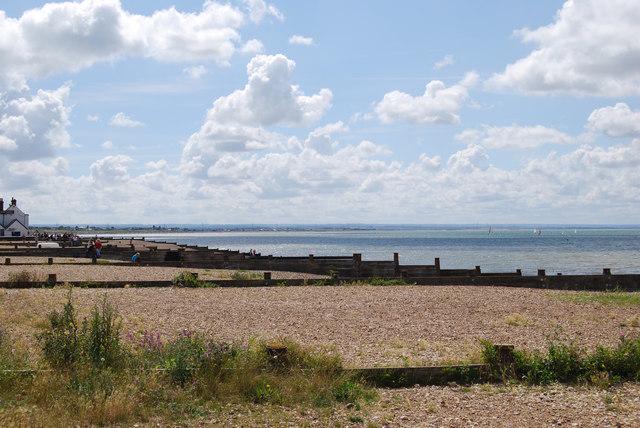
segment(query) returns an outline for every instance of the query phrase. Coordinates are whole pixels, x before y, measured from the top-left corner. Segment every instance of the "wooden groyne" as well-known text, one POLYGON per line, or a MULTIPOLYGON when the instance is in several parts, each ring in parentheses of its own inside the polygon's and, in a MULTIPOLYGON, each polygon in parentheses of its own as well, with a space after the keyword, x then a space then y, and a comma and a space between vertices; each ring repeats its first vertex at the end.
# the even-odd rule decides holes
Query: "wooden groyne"
MULTIPOLYGON (((331 279, 321 281, 291 280, 266 281, 262 280, 213 280, 219 286, 232 286, 311 285, 330 285, 376 278, 408 284, 429 285, 454 285, 518 287, 575 290, 618 290, 640 291, 640 274, 615 274, 605 267, 600 275, 548 275, 541 268, 536 275, 523 275, 520 269, 510 272, 484 272, 479 265, 471 269, 442 269, 438 257, 433 264, 421 265, 403 265, 397 252, 388 260, 364 260, 359 252, 348 256, 317 256, 313 255, 294 257, 251 254, 230 250, 139 239, 105 239, 101 257, 107 260, 128 262, 134 252, 140 252, 141 266, 154 266, 202 269, 223 269, 261 271, 265 272, 282 271, 324 275, 331 279)), ((21 240, 0 242, 0 263, 11 264, 11 257, 35 257, 50 258, 50 264, 57 258, 82 258, 86 256, 87 240, 80 247, 38 248, 38 242, 21 240)), ((170 281, 127 281, 123 281, 103 286, 119 287, 127 284, 135 286, 169 286, 170 281)))

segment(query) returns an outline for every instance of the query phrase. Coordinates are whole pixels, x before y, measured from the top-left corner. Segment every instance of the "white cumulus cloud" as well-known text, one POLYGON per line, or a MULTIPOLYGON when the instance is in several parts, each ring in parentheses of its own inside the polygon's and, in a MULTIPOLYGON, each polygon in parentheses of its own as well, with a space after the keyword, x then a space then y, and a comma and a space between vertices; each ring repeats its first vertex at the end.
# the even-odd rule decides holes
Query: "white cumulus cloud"
POLYGON ((298 86, 290 83, 295 63, 283 55, 259 55, 253 58, 247 66, 248 81, 244 88, 215 100, 201 128, 189 138, 183 150, 181 169, 189 174, 196 175, 205 173, 211 164, 217 161, 219 157, 229 152, 247 152, 267 150, 277 150, 287 146, 287 137, 274 132, 268 131, 265 127, 276 125, 295 126, 307 125, 320 119, 331 105, 332 93, 327 89, 321 89, 318 93, 308 96, 303 93, 298 86))
POLYGON ((144 126, 144 123, 133 119, 122 112, 117 112, 111 119, 110 124, 111 126, 129 128, 141 127, 144 126))
POLYGON ((90 174, 92 179, 97 183, 104 185, 114 185, 119 183, 126 182, 129 178, 128 165, 132 163, 133 159, 124 155, 114 155, 105 157, 94 162, 90 167, 90 174))
POLYGON ((272 125, 276 124, 295 125, 311 123, 319 119, 331 105, 332 93, 329 89, 322 89, 316 94, 308 96, 301 92, 298 86, 291 83, 291 77, 296 63, 283 55, 258 55, 251 60, 247 67, 248 82, 244 88, 217 99, 208 113, 207 120, 219 123, 232 123, 250 125, 272 125))
POLYGON ((38 90, 34 96, 25 92, 13 93, 0 93, 0 155, 16 160, 28 160, 54 156, 57 149, 70 147, 70 137, 68 131, 70 108, 66 104, 70 90, 70 85, 65 85, 55 90, 38 90))
POLYGON ((253 39, 249 40, 242 46, 241 51, 242 53, 250 55, 254 55, 263 52, 264 48, 263 44, 260 40, 256 39, 253 39))
POLYGON ((633 111, 626 103, 618 103, 613 106, 609 106, 594 110, 589 116, 587 126, 591 131, 600 132, 612 137, 640 137, 640 111, 633 111))
POLYGON ((536 48, 527 56, 507 66, 503 72, 496 74, 487 81, 489 88, 510 89, 535 94, 570 94, 604 96, 624 96, 640 94, 640 38, 637 34, 640 20, 640 8, 636 0, 568 0, 557 13, 553 23, 533 30, 525 28, 515 32, 523 41, 534 44, 536 48))
POLYGON ((399 91, 395 91, 385 94, 382 100, 375 105, 375 112, 380 120, 384 123, 390 123, 400 121, 425 124, 456 124, 460 122, 459 112, 465 102, 469 97, 469 88, 477 83, 478 75, 472 72, 467 74, 463 80, 456 84, 448 87, 441 81, 432 81, 427 84, 423 95, 415 96, 399 91))
MULTIPOLYGON (((239 30, 244 24, 245 15, 238 7, 209 0, 204 3, 201 11, 195 13, 181 12, 173 7, 156 11, 149 15, 139 15, 125 10, 119 0, 82 0, 84 1, 48 3, 40 7, 31 9, 18 18, 8 17, 5 12, 0 10, 0 67, 0 88, 23 89, 29 79, 45 77, 55 73, 81 70, 99 62, 111 61, 126 57, 145 57, 164 62, 196 62, 211 61, 220 64, 227 64, 241 41, 239 30)), ((252 1, 252 18, 275 13, 276 9, 267 5, 266 12, 257 12, 264 2, 252 1)))

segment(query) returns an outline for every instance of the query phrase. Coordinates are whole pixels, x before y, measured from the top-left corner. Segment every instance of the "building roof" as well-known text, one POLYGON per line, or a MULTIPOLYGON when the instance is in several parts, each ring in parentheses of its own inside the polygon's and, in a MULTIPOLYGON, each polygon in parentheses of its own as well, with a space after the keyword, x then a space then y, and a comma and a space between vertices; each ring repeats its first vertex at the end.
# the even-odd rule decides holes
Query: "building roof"
POLYGON ((6 229, 10 228, 13 224, 17 222, 20 225, 24 228, 28 230, 29 228, 27 227, 21 222, 17 219, 15 219, 9 223, 4 229, 6 229))

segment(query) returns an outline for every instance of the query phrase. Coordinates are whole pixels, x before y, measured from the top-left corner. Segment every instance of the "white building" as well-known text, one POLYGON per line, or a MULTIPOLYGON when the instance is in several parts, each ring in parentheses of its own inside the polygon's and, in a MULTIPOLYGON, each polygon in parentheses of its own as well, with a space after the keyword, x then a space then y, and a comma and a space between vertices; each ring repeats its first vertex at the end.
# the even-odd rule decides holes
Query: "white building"
POLYGON ((17 202, 15 198, 11 200, 11 204, 5 209, 3 198, 0 198, 0 237, 19 237, 30 236, 29 227, 29 215, 25 213, 17 207, 17 202))

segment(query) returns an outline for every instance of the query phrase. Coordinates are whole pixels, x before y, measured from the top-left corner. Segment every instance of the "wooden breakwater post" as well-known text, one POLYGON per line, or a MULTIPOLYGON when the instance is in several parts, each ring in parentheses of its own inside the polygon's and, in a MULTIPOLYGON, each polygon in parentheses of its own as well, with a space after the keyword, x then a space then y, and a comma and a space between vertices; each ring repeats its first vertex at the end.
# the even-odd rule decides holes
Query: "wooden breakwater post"
POLYGON ((434 259, 434 266, 437 274, 440 274, 441 269, 440 264, 440 258, 438 257, 434 259))
POLYGON ((55 274, 49 274, 47 280, 47 285, 50 286, 55 286, 57 283, 57 274, 53 273, 55 274))
POLYGON ((400 272, 399 273, 400 270, 399 265, 400 267, 399 260, 399 253, 395 252, 393 253, 394 267, 394 276, 399 276, 400 272))
POLYGON ((53 258, 51 257, 49 258, 48 259, 48 264, 51 265, 53 264, 53 258))
POLYGON ((494 345, 497 355, 497 359, 498 369, 500 370, 503 380, 515 378, 516 374, 515 369, 515 350, 514 345, 504 344, 498 344, 494 345))
POLYGON ((11 258, 5 258, 5 265, 10 265, 11 263, 11 258))
POLYGON ((352 266, 353 271, 352 275, 356 278, 360 278, 361 274, 362 254, 360 253, 354 253, 353 256, 353 268, 352 266))
POLYGON ((269 285, 271 285, 272 279, 272 273, 270 272, 264 272, 264 284, 268 286, 269 285))

